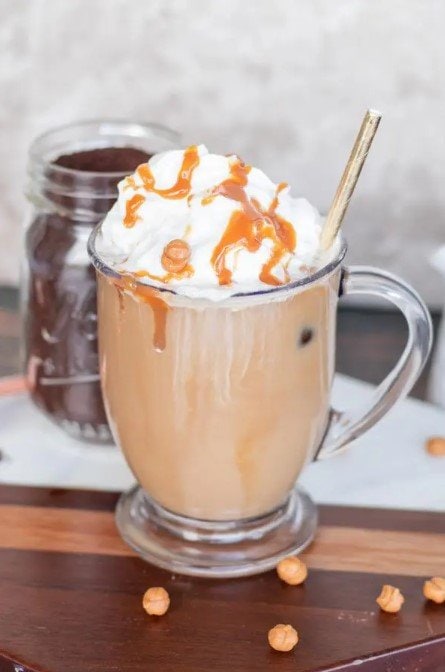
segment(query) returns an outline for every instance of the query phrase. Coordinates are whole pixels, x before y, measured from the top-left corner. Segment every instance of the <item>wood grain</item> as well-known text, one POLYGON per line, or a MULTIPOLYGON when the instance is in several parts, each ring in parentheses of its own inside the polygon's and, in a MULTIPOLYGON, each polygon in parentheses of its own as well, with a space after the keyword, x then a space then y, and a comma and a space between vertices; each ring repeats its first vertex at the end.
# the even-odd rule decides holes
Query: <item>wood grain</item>
POLYGON ((6 653, 2 653, 0 656, 0 672, 44 672, 44 671, 35 667, 32 668, 19 660, 10 656, 6 655, 6 653))
MULTIPOLYGON (((444 664, 445 654, 445 640, 442 639, 413 646, 409 646, 394 652, 387 652, 381 655, 373 656, 366 660, 359 660, 355 661, 355 669, 361 672, 444 672, 445 668, 444 664)), ((335 668, 335 672, 345 672, 354 668, 354 665, 346 664, 335 668)))
POLYGON ((173 575, 144 563, 117 536, 112 511, 117 496, 113 493, 5 486, 0 488, 0 646, 0 672, 77 672, 84 669, 90 672, 146 672, 150 670, 189 672, 245 672, 277 668, 280 672, 355 671, 360 659, 363 672, 445 672, 445 608, 425 602, 421 593, 424 575, 441 573, 445 556, 445 537, 442 517, 434 514, 330 507, 321 507, 322 525, 316 540, 305 556, 311 569, 305 585, 296 588, 281 584, 274 571, 257 577, 228 581, 206 581, 173 575), (289 622, 298 629, 301 641, 293 653, 284 656, 270 651, 267 642, 267 630, 278 622, 289 622), (140 606, 143 593, 151 585, 164 585, 170 593, 172 608, 162 620, 147 616, 140 606), (406 599, 402 612, 397 616, 381 613, 374 601, 384 582, 399 586, 406 599), (416 530, 408 531, 410 517, 416 530))
MULTIPOLYGON (((366 507, 350 507, 335 505, 319 505, 319 517, 321 525, 328 526, 340 526, 368 529, 431 532, 445 534, 445 516, 439 512, 426 512, 411 510, 394 510, 366 507)), ((56 508, 114 511, 119 496, 117 492, 95 491, 80 489, 58 488, 48 488, 24 486, 0 485, 0 504, 12 504, 26 506, 42 506, 56 508)))
POLYGON ((375 574, 395 573, 399 575, 417 576, 432 575, 440 569, 445 570, 445 535, 429 533, 375 530, 341 527, 329 527, 321 526, 317 534, 316 541, 303 556, 307 561, 308 565, 317 569, 371 572, 375 574))
POLYGON ((4 485, 0 485, 0 505, 5 504, 58 508, 95 510, 114 511, 120 493, 100 491, 93 491, 82 489, 56 488, 50 488, 26 486, 4 485))
MULTIPOLYGON (((316 541, 303 556, 309 567, 320 569, 359 572, 372 572, 376 574, 395 573, 402 575, 416 576, 435 575, 444 562, 445 554, 445 535, 427 532, 412 532, 395 530, 363 529, 351 527, 321 525, 318 531, 316 541)), ((130 556, 134 554, 116 533, 113 513, 105 511, 88 511, 36 506, 30 507, 2 504, 0 508, 0 548, 14 548, 24 550, 54 551, 65 553, 77 552, 91 554, 130 556)))
POLYGON ((394 530, 416 532, 431 532, 445 534, 445 517, 442 512, 428 512, 412 510, 391 510, 379 508, 363 507, 350 507, 334 505, 324 506, 319 507, 319 519, 321 524, 327 526, 342 526, 366 529, 394 530))
POLYGON ((424 604, 421 595, 421 580, 405 577, 397 581, 407 600, 403 614, 396 617, 380 613, 374 601, 383 579, 367 574, 313 570, 304 588, 282 586, 273 573, 259 577, 227 582, 193 580, 186 577, 173 577, 134 558, 125 557, 2 550, 0 554, 2 605, 8 605, 8 613, 0 609, 0 626, 2 645, 11 656, 18 656, 32 666, 40 666, 49 672, 77 672, 80 668, 93 672, 158 670, 195 672, 263 670, 273 665, 284 671, 304 672, 333 664, 338 661, 354 660, 402 645, 445 632, 444 612, 424 604), (300 644, 291 656, 279 656, 269 650, 266 637, 267 630, 277 622, 291 622, 300 632, 300 644), (172 606, 165 618, 148 618, 141 608, 142 594, 149 585, 164 585, 170 593, 172 606))

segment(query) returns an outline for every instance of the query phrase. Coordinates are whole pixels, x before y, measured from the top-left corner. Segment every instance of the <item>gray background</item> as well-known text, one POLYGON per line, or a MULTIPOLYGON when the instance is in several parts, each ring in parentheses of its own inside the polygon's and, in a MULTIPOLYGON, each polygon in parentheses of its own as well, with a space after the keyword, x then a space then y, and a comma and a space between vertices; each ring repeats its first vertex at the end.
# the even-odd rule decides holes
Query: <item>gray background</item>
POLYGON ((445 49, 445 3, 440 0, 139 0, 0 0, 0 282, 17 283, 21 229, 25 206, 22 197, 26 152, 32 136, 58 124, 84 118, 115 116, 160 121, 183 132, 185 142, 205 142, 213 151, 233 151, 267 171, 273 179, 290 181, 297 195, 304 195, 324 212, 328 207, 365 107, 381 108, 385 116, 344 226, 350 243, 350 262, 374 263, 397 272, 415 284, 432 305, 441 303, 443 291, 439 278, 429 267, 428 258, 434 248, 445 242, 445 149, 444 145, 445 49))

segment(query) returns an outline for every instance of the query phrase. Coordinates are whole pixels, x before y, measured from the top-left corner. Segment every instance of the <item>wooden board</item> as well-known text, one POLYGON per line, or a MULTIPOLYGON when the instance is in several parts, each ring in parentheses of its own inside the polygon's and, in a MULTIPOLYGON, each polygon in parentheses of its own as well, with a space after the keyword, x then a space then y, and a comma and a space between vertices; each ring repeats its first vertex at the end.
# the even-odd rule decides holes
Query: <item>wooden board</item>
POLYGON ((285 587, 272 572, 256 577, 228 581, 200 580, 166 573, 143 562, 119 539, 114 526, 113 512, 116 494, 3 486, 0 490, 0 652, 0 672, 26 672, 37 669, 46 672, 223 672, 243 672, 267 670, 302 672, 325 670, 364 672, 445 672, 445 607, 424 602, 421 590, 425 576, 445 574, 445 515, 321 506, 321 525, 316 541, 305 555, 311 573, 304 587, 285 587), (279 654, 268 649, 267 630, 278 622, 292 623, 300 633, 300 644, 290 654, 279 654), (162 619, 147 616, 141 607, 141 596, 149 585, 163 585, 170 591, 172 607, 162 619), (374 600, 385 582, 399 586, 407 599, 401 613, 395 616, 380 612, 374 600))

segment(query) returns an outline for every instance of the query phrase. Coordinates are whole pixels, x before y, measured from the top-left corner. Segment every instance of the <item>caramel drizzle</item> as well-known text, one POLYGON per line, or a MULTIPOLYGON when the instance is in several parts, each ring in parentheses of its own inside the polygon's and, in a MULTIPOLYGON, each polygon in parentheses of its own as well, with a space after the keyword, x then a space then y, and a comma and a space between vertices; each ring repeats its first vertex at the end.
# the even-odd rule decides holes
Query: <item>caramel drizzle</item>
MULTIPOLYGON (((142 182, 142 187, 148 192, 154 193, 166 199, 175 200, 181 199, 189 196, 191 189, 191 181, 194 171, 199 164, 200 160, 197 145, 192 145, 185 150, 181 166, 175 184, 166 189, 157 189, 155 186, 155 180, 148 163, 141 164, 136 170, 136 174, 142 182)), ((126 211, 124 219, 124 224, 127 228, 131 228, 138 220, 138 211, 142 204, 145 200, 145 196, 141 194, 134 194, 126 203, 126 211)), ((136 183, 135 177, 131 176, 126 178, 124 186, 124 190, 130 187, 137 190, 141 186, 136 183)))
POLYGON ((141 194, 134 194, 130 199, 126 201, 125 214, 123 221, 124 226, 127 228, 132 228, 135 224, 139 218, 138 211, 141 206, 145 201, 145 197, 141 194))
MULTIPOLYGON (((275 236, 268 236, 273 240, 274 244, 269 261, 264 264, 260 276, 260 280, 264 283, 277 286, 289 282, 290 278, 288 271, 289 259, 284 265, 285 280, 281 281, 272 274, 272 269, 279 263, 280 263, 285 255, 294 251, 296 246, 296 233, 294 227, 286 220, 275 212, 278 205, 278 195, 283 189, 287 187, 287 183, 280 183, 277 187, 275 196, 271 204, 265 213, 265 220, 271 222, 275 236)), ((252 199, 258 208, 260 207, 256 200, 252 199)), ((268 234, 265 230, 265 238, 268 234)))
POLYGON ((188 278, 192 277, 194 273, 194 269, 191 264, 187 264, 183 270, 179 272, 168 272, 162 276, 160 275, 153 274, 148 271, 144 270, 134 272, 133 275, 139 278, 146 277, 153 280, 163 283, 169 283, 173 279, 179 279, 188 278))
MULTIPOLYGON (((169 307, 156 290, 150 287, 139 284, 134 278, 146 277, 164 283, 168 283, 174 278, 179 279, 193 276, 194 270, 190 263, 179 272, 169 272, 162 276, 152 274, 147 271, 141 271, 127 275, 123 275, 120 279, 115 281, 120 291, 126 290, 144 302, 149 304, 153 311, 155 325, 153 339, 153 344, 156 350, 161 351, 165 349, 166 343, 166 324, 169 307)), ((193 173, 200 161, 197 146, 193 145, 185 149, 183 160, 175 184, 167 189, 156 189, 154 177, 148 164, 141 164, 135 172, 142 182, 142 188, 149 192, 157 194, 164 198, 175 200, 184 198, 189 196, 191 191, 191 181, 193 173)), ((137 193, 127 200, 123 224, 128 228, 134 227, 139 218, 138 211, 146 199, 145 195, 137 193)), ((125 180, 124 190, 131 188, 138 190, 141 186, 136 183, 135 178, 131 176, 125 180)))
POLYGON ((292 225, 276 213, 279 193, 286 187, 286 183, 279 184, 271 204, 268 209, 264 210, 255 198, 249 198, 245 190, 248 174, 251 168, 238 159, 232 166, 229 178, 224 181, 202 200, 203 205, 209 204, 218 194, 240 203, 241 209, 234 212, 220 240, 213 251, 211 261, 220 285, 229 285, 232 280, 232 272, 226 266, 227 255, 233 250, 237 250, 241 247, 250 252, 257 252, 265 238, 271 240, 273 245, 269 259, 263 266, 260 275, 260 280, 267 284, 276 286, 284 284, 290 280, 286 265, 284 266, 285 280, 281 281, 272 273, 272 269, 281 261, 286 254, 294 251, 296 244, 296 234, 292 225))
POLYGON ((145 303, 149 304, 153 312, 154 322, 153 345, 157 351, 162 352, 166 346, 166 331, 167 315, 169 308, 168 304, 160 297, 158 292, 151 287, 142 285, 137 282, 131 275, 123 275, 118 279, 112 279, 120 292, 125 290, 145 303))
MULTIPOLYGON (((219 185, 207 196, 202 199, 202 205, 210 204, 218 194, 240 203, 241 208, 233 213, 223 234, 212 254, 211 261, 220 285, 230 284, 232 280, 232 272, 226 267, 226 257, 233 250, 238 253, 243 248, 251 252, 257 251, 265 239, 271 240, 273 245, 269 259, 263 266, 260 275, 260 280, 266 284, 279 285, 289 281, 289 275, 285 264, 285 280, 281 281, 272 274, 272 269, 282 260, 286 253, 292 253, 296 245, 296 235, 292 225, 276 213, 279 193, 286 187, 286 183, 279 184, 271 204, 267 210, 263 209, 257 199, 248 197, 245 188, 251 168, 238 159, 231 165, 230 176, 219 185)), ((139 284, 135 278, 147 277, 158 282, 167 283, 174 278, 179 279, 193 276, 194 268, 188 264, 181 272, 167 272, 163 277, 143 271, 121 276, 120 280, 115 281, 120 291, 126 290, 152 307, 154 318, 153 346, 160 352, 166 348, 166 325, 169 306, 153 288, 139 284)), ((148 164, 141 164, 136 172, 145 190, 173 200, 186 198, 190 199, 192 173, 200 163, 197 147, 191 146, 185 150, 181 167, 174 185, 167 189, 157 189, 154 185, 154 178, 148 164)), ((133 227, 139 218, 138 211, 145 199, 145 195, 136 193, 126 203, 124 225, 129 228, 133 227)), ((127 177, 124 187, 138 189, 134 177, 127 177)))

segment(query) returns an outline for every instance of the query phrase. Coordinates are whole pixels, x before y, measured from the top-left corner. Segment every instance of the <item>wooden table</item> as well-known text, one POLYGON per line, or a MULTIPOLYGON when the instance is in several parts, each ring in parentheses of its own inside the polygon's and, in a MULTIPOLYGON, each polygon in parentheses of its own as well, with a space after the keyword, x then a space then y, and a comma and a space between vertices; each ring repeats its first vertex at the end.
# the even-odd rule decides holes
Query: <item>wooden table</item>
POLYGON ((294 587, 280 583, 274 571, 255 577, 233 580, 200 580, 167 573, 141 561, 117 534, 112 513, 117 495, 109 493, 0 486, 0 672, 63 672, 247 672, 270 670, 291 672, 445 672, 445 606, 425 602, 422 593, 422 582, 442 567, 445 554, 445 520, 442 514, 320 506, 320 526, 316 539, 303 556, 310 569, 305 585, 294 587), (300 644, 288 655, 271 651, 266 640, 268 629, 281 622, 294 624, 300 634, 300 644), (171 609, 163 618, 149 617, 141 607, 142 594, 149 586, 165 586, 171 595, 171 609), (406 598, 400 615, 382 613, 374 602, 384 582, 398 586, 406 598))
MULTIPOLYGON (((341 373, 375 384, 379 383, 396 361, 404 347, 406 336, 406 326, 403 318, 398 311, 371 308, 367 309, 342 306, 339 311, 338 328, 337 370, 341 373)), ((17 292, 10 289, 0 288, 0 376, 13 374, 19 371, 19 320, 17 312, 17 292)), ((413 391, 413 396, 421 399, 425 399, 429 365, 427 365, 413 391)), ((432 317, 436 331, 440 318, 439 313, 435 312, 432 317)))

